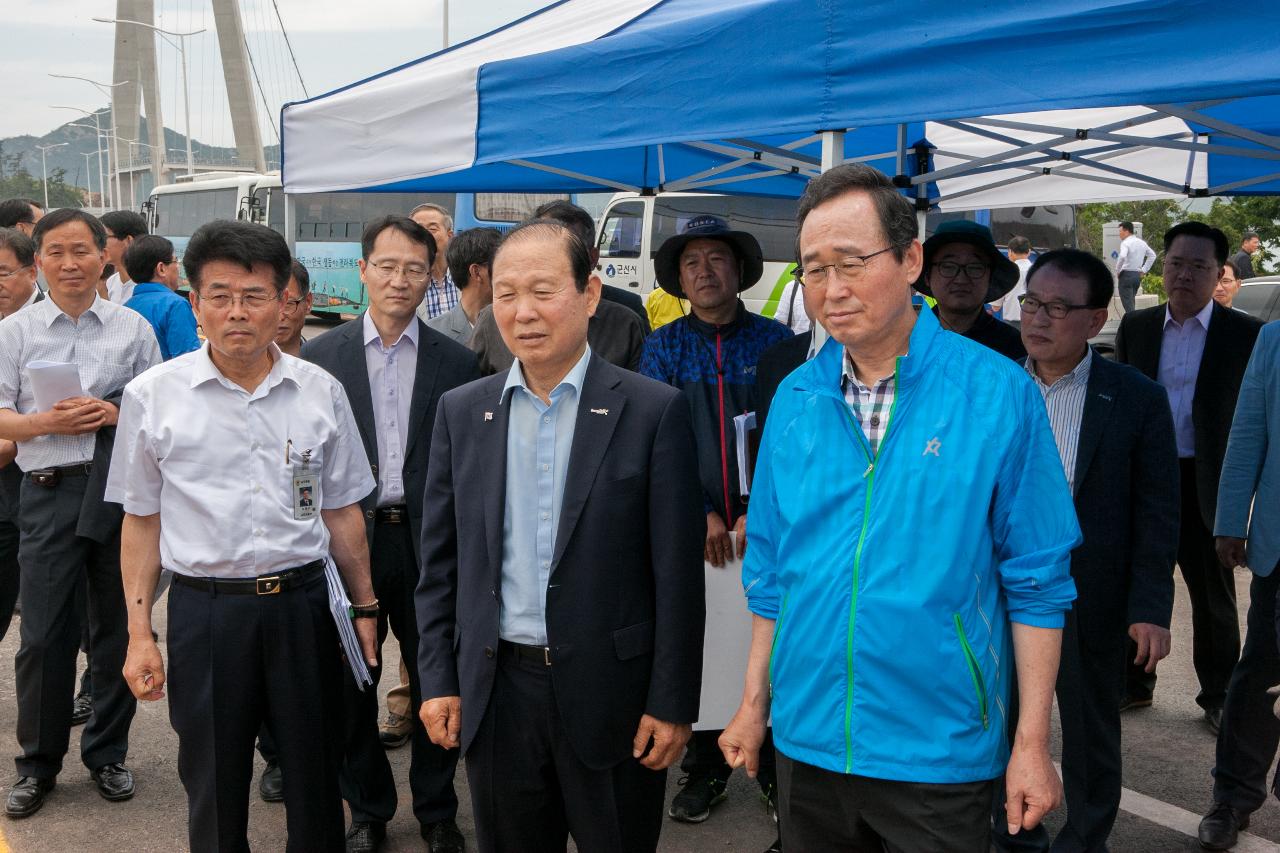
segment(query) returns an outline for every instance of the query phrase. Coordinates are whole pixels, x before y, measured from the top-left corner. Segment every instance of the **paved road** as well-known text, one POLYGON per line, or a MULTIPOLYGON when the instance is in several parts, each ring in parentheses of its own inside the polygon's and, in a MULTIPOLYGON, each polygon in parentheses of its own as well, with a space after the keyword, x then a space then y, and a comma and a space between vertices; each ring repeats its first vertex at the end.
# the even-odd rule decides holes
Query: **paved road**
MULTIPOLYGON (((1146 816, 1122 812, 1112 840, 1112 850, 1122 853, 1160 853, 1199 849, 1189 833, 1209 803, 1214 740, 1204 726, 1193 700, 1194 682, 1190 658, 1189 617, 1185 590, 1179 586, 1173 655, 1161 665, 1161 681, 1155 706, 1125 716, 1127 806, 1146 816)), ((176 771, 176 739, 169 725, 164 701, 140 706, 133 728, 130 764, 137 776, 137 795, 131 802, 112 804, 100 799, 76 757, 79 728, 72 738, 72 755, 53 795, 38 816, 22 821, 0 820, 0 828, 11 849, 20 853, 66 853, 70 851, 174 851, 186 846, 185 799, 176 771)), ((665 823, 661 849, 665 851, 762 851, 772 840, 772 824, 758 799, 758 789, 740 774, 734 774, 729 800, 699 827, 665 823)), ((407 748, 389 753, 402 789, 402 808, 389 828, 389 851, 423 850, 410 809, 407 784, 407 748)), ((0 647, 0 750, 16 753, 13 673, 9 663, 16 649, 16 627, 0 647)), ((282 806, 264 804, 255 798, 251 810, 250 838, 255 850, 282 850, 284 826, 282 806)), ((1249 833, 1257 837, 1239 850, 1280 850, 1280 804, 1271 799, 1254 817, 1249 833)), ((460 773, 457 786, 462 805, 459 823, 469 836, 472 830, 465 777, 460 773)), ((1242 615, 1247 598, 1247 577, 1237 576, 1242 615)), ((671 772, 668 786, 674 791, 679 773, 671 772)), ((157 608, 163 637, 163 606, 157 608)))

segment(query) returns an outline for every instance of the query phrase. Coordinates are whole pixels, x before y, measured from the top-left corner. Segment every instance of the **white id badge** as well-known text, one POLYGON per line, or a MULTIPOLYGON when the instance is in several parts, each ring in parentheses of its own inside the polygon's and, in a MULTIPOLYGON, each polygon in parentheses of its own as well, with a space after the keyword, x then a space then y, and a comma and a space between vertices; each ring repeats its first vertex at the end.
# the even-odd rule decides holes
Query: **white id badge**
POLYGON ((293 469, 292 484, 293 506, 293 517, 297 520, 305 520, 314 517, 317 511, 317 475, 309 465, 295 465, 293 469))

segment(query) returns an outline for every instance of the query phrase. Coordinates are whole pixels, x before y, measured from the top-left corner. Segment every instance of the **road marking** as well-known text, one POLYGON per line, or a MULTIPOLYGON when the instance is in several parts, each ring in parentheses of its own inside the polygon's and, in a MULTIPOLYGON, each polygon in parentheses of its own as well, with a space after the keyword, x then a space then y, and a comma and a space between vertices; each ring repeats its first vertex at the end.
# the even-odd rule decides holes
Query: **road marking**
MULTIPOLYGON (((1198 827, 1202 816, 1171 804, 1166 803, 1124 787, 1122 791, 1120 806, 1122 810, 1151 822, 1194 838, 1198 838, 1198 827)), ((1240 832, 1237 844, 1231 849, 1236 853, 1273 853, 1280 850, 1280 845, 1246 832, 1240 832)))

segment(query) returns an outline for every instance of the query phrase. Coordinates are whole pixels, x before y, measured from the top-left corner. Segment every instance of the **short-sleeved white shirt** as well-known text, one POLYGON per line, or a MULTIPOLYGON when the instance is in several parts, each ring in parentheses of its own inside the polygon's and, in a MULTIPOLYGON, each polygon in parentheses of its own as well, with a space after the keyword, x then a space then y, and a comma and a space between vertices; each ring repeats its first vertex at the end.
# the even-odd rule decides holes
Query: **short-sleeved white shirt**
POLYGON ((181 574, 223 578, 257 577, 322 559, 329 550, 329 535, 319 513, 302 520, 294 518, 293 476, 309 449, 312 472, 318 477, 314 506, 328 510, 358 503, 376 488, 345 391, 337 380, 322 369, 270 347, 274 363, 270 373, 251 394, 233 383, 214 366, 206 345, 145 372, 126 387, 105 499, 123 504, 126 512, 136 515, 160 514, 162 567, 181 574))

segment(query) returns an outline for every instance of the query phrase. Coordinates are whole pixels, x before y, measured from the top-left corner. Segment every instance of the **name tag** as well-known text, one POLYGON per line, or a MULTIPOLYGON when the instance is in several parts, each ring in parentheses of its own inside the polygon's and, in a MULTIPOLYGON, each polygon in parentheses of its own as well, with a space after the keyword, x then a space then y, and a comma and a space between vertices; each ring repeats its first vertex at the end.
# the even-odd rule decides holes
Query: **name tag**
POLYGON ((313 471, 310 465, 294 465, 292 479, 293 515, 295 520, 306 520, 314 517, 317 511, 316 507, 318 479, 317 472, 313 471))

